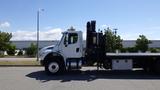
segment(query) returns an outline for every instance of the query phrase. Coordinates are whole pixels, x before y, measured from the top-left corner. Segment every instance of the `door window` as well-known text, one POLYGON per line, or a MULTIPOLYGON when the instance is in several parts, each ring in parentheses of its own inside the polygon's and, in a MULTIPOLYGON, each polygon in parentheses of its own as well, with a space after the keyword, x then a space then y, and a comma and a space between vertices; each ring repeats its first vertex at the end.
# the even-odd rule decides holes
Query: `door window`
POLYGON ((77 42, 78 41, 78 37, 77 33, 69 33, 68 38, 68 44, 73 44, 77 42))

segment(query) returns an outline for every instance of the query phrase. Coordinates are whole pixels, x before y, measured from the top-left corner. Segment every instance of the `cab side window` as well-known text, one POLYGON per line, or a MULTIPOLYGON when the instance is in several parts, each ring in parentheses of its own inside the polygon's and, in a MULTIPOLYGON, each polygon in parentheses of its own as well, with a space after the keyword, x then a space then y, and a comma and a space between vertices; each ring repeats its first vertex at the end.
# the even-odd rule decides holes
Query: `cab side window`
POLYGON ((68 38, 68 44, 73 44, 77 42, 78 40, 78 34, 76 33, 69 33, 68 38))

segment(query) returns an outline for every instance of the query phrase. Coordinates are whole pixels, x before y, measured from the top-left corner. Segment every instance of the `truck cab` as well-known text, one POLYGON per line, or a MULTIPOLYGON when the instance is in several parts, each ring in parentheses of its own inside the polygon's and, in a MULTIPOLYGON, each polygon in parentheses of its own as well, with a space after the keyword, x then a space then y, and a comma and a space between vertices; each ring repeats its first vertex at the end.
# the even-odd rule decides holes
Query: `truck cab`
POLYGON ((55 74, 63 72, 68 69, 77 69, 81 68, 83 55, 84 55, 83 52, 83 43, 82 32, 80 31, 74 31, 76 30, 72 27, 66 31, 61 34, 63 34, 61 40, 52 48, 50 50, 43 48, 40 53, 40 61, 43 66, 45 66, 45 71, 49 74, 55 74))

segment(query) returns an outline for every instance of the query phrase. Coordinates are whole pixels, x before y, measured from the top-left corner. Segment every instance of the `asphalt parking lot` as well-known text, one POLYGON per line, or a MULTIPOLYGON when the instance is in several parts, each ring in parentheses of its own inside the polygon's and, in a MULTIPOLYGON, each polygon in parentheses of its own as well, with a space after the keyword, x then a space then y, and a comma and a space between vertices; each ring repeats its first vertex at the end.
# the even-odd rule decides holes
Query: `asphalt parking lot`
POLYGON ((44 71, 42 67, 0 67, 0 90, 160 90, 160 75, 157 75, 147 74, 142 71, 103 71, 105 70, 98 71, 94 68, 88 67, 83 68, 82 71, 74 71, 68 72, 64 75, 52 76, 47 76, 44 71))

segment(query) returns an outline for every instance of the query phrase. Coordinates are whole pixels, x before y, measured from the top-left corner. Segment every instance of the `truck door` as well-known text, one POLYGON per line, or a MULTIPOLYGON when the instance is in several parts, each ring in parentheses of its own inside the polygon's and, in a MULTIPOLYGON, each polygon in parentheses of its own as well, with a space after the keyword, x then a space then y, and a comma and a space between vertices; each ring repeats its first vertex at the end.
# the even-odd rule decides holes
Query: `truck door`
POLYGON ((79 38, 79 37, 78 33, 69 33, 65 35, 64 40, 62 47, 63 54, 67 57, 65 58, 78 58, 82 57, 81 43, 80 45, 81 42, 79 38))

